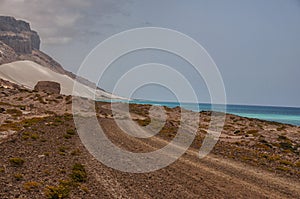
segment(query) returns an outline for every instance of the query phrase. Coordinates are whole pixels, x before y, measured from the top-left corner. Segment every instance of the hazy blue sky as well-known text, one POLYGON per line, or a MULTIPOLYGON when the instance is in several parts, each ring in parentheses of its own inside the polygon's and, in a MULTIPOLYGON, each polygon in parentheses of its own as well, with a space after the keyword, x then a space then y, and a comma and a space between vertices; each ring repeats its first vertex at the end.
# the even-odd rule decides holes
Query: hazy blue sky
MULTIPOLYGON (((236 104, 258 104, 267 105, 300 106, 300 1, 296 0, 205 0, 183 1, 167 0, 163 1, 155 0, 130 0, 126 1, 116 0, 88 0, 84 1, 76 0, 43 0, 0 0, 0 14, 5 15, 11 15, 30 21, 33 28, 39 32, 42 38, 42 49, 54 57, 67 69, 75 72, 86 55, 92 49, 100 42, 113 34, 132 28, 151 26, 170 28, 187 34, 204 46, 216 63, 220 70, 225 84, 228 102, 236 104)), ((171 65, 182 73, 187 75, 198 94, 201 101, 208 101, 207 91, 203 81, 198 77, 194 75, 188 64, 169 54, 151 51, 146 51, 130 55, 114 63, 108 76, 101 85, 104 89, 111 90, 111 81, 117 80, 120 74, 136 64, 151 62, 160 62, 171 65)), ((166 100, 171 98, 168 92, 164 89, 149 86, 136 92, 135 97, 149 98, 166 100)))

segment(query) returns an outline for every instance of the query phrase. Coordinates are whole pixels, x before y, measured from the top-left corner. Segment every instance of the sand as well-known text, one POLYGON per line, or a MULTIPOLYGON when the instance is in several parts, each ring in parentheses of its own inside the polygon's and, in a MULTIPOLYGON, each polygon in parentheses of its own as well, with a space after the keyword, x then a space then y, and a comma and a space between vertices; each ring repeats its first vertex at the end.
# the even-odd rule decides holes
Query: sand
MULTIPOLYGON (((38 64, 34 62, 30 61, 17 61, 11 63, 0 65, 0 78, 23 86, 29 89, 33 89, 38 81, 52 81, 57 82, 61 84, 61 94, 67 95, 71 95, 71 94, 92 99, 94 98, 94 89, 80 83, 78 83, 78 87, 77 92, 73 93, 73 87, 75 82, 75 80, 66 75, 60 74, 38 64)), ((120 98, 109 93, 103 91, 97 90, 96 95, 95 93, 96 98, 120 98)))

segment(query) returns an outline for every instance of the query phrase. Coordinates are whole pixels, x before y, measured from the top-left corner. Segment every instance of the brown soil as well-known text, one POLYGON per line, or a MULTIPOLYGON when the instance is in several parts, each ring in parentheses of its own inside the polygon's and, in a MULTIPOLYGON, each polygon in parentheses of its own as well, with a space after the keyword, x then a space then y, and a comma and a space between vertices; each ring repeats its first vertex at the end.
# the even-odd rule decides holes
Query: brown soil
MULTIPOLYGON (((51 189, 58 190, 66 194, 64 198, 300 198, 299 137, 299 127, 228 115, 221 138, 214 149, 212 154, 203 159, 199 159, 198 152, 206 132, 210 116, 210 112, 204 112, 200 114, 201 125, 198 130, 198 134, 191 148, 179 159, 174 163, 158 171, 142 174, 125 173, 109 168, 92 157, 82 144, 80 138, 76 133, 72 115, 66 114, 71 108, 66 96, 59 97, 42 93, 38 93, 44 99, 56 99, 57 103, 50 100, 45 104, 40 102, 36 94, 24 90, 16 92, 12 89, 4 89, 0 91, 10 95, 3 94, 0 108, 10 109, 14 107, 19 110, 21 104, 26 106, 34 102, 34 106, 28 115, 23 113, 17 116, 6 112, 0 113, 2 131, 11 129, 15 132, 3 139, 0 145, 0 198, 47 198, 51 189), (83 165, 88 178, 79 181, 72 175, 75 164, 83 165), (13 123, 3 123, 10 119, 13 123), (20 102, 17 97, 24 97, 20 102), (36 119, 31 117, 44 116, 36 119), (288 145, 279 144, 284 142, 288 143, 288 145), (56 110, 52 112, 45 112, 50 110, 56 110)), ((99 122, 112 142, 124 149, 136 152, 142 152, 153 151, 166 145, 174 136, 179 124, 178 119, 179 109, 168 109, 168 120, 161 132, 155 137, 148 139, 141 139, 130 136, 120 130, 116 125, 107 104, 99 102, 97 108, 99 122)), ((137 105, 132 105, 131 110, 136 121, 142 126, 147 124, 147 119, 149 106, 137 105)))

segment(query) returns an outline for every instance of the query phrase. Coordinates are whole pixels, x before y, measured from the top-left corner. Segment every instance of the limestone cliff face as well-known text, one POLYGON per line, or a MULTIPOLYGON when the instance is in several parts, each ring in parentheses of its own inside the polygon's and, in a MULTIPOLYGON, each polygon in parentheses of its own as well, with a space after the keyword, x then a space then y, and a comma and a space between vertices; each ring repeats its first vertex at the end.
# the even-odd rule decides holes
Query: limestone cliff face
POLYGON ((31 30, 29 23, 20 20, 16 20, 15 18, 7 16, 0 16, 0 41, 1 41, 12 48, 13 48, 16 53, 23 54, 31 54, 32 50, 36 49, 39 50, 40 46, 40 38, 36 31, 31 30))
POLYGON ((68 72, 64 70, 60 64, 44 53, 40 51, 40 38, 36 31, 31 30, 29 23, 21 20, 17 20, 13 17, 7 16, 0 16, 0 65, 5 63, 9 63, 15 61, 26 60, 30 60, 35 62, 41 65, 49 68, 56 72, 64 74, 68 74, 68 72))
POLYGON ((94 88, 96 85, 88 80, 81 77, 76 77, 76 75, 71 72, 67 71, 56 61, 46 54, 39 50, 40 48, 40 38, 36 31, 31 30, 29 23, 21 20, 17 20, 13 17, 7 16, 0 16, 0 64, 10 63, 15 61, 28 60, 35 62, 56 72, 62 74, 66 75, 74 79, 77 78, 77 80, 85 85, 89 86, 94 88))
POLYGON ((13 61, 17 60, 18 55, 16 53, 13 48, 12 48, 4 43, 0 41, 0 64, 13 62, 13 61))

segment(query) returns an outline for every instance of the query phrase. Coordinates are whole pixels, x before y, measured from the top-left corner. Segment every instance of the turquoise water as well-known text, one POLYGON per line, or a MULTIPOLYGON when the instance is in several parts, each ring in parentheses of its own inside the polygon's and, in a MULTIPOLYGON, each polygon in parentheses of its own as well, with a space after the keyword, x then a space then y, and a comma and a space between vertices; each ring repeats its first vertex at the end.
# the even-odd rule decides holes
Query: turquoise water
MULTIPOLYGON (((288 107, 283 107, 261 106, 239 105, 226 105, 226 112, 232 114, 238 115, 243 117, 254 118, 270 121, 272 121, 289 124, 300 126, 300 108, 288 107)), ((161 106, 166 106, 172 108, 178 106, 180 106, 186 109, 195 111, 199 110, 200 111, 208 111, 212 110, 212 105, 203 103, 198 104, 188 103, 168 102, 159 102, 155 101, 137 100, 126 101, 118 100, 112 100, 112 102, 127 102, 137 104, 149 104, 161 106)), ((215 105, 214 108, 215 111, 223 111, 225 106, 220 105, 215 105)))

